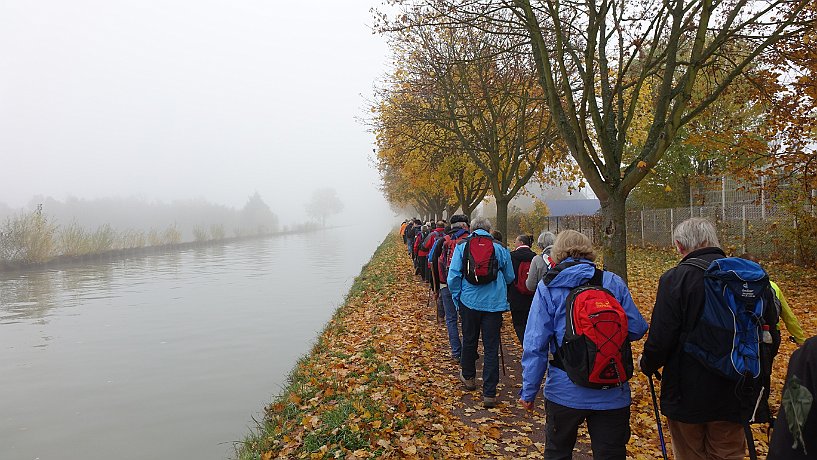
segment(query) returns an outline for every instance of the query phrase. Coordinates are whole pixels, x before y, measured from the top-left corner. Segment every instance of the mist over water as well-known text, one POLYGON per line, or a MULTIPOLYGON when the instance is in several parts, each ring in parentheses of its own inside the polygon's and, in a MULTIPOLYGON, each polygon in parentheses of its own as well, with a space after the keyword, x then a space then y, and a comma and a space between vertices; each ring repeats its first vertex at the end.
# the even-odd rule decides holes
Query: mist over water
POLYGON ((387 233, 386 226, 357 225, 305 234, 271 237, 97 264, 74 265, 56 269, 0 274, 0 387, 5 395, 0 400, 0 459, 105 459, 184 458, 223 459, 232 453, 232 442, 240 440, 261 416, 261 409, 282 386, 296 359, 306 353, 345 295, 353 279, 387 233))

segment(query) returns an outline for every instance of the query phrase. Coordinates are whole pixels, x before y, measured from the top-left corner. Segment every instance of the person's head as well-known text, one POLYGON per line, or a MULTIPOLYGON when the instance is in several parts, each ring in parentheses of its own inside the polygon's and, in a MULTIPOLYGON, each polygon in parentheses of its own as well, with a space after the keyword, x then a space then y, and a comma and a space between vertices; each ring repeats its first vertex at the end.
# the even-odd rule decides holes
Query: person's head
POLYGON ((480 229, 485 231, 489 233, 492 231, 492 225, 489 219, 481 216, 474 219, 471 225, 472 230, 476 230, 480 229))
POLYGON ((531 235, 520 235, 515 238, 515 243, 517 247, 522 246, 526 246, 530 247, 532 245, 532 241, 533 239, 531 235))
POLYGON ((540 249, 544 249, 549 246, 553 245, 556 238, 554 234, 548 231, 544 231, 540 233, 537 239, 537 244, 540 249))
POLYGON ((437 221, 436 226, 438 228, 444 228, 446 225, 445 221, 441 220, 439 221, 437 221))
POLYGON ((596 253, 592 245, 590 238, 585 235, 574 230, 564 230, 556 236, 551 253, 551 257, 555 263, 559 263, 564 260, 570 257, 577 259, 586 259, 594 262, 596 258, 596 253))
POLYGON ((452 216, 450 220, 450 225, 452 229, 457 228, 468 229, 469 220, 467 216, 462 214, 458 214, 452 216))
POLYGON ((673 230, 673 240, 677 250, 684 256, 695 250, 707 247, 720 247, 715 226, 712 222, 705 218, 697 217, 693 217, 682 222, 673 230))
POLYGON ((498 243, 504 244, 504 238, 503 234, 500 231, 496 230, 492 232, 491 233, 491 234, 495 241, 500 242, 498 243))

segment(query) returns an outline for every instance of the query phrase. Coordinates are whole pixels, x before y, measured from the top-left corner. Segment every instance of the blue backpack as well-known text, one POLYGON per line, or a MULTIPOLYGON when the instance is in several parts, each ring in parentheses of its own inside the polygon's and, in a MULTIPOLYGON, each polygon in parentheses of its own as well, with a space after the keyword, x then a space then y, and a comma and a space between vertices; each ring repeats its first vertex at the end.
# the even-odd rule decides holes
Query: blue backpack
POLYGON ((692 258, 681 263, 704 269, 705 304, 697 322, 688 333, 683 349, 705 367, 720 375, 735 381, 758 378, 761 373, 761 343, 763 339, 763 317, 765 309, 773 306, 765 304, 766 290, 771 289, 768 275, 757 263, 741 258, 721 258, 710 263, 701 259, 692 258))

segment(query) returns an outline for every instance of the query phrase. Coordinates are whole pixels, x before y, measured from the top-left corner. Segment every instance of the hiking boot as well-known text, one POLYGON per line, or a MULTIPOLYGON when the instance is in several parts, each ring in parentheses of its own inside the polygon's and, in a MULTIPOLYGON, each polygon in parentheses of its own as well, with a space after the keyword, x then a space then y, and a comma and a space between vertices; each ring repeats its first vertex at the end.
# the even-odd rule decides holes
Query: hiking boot
POLYGON ((476 388, 475 382, 475 378, 466 379, 463 375, 461 370, 459 376, 459 380, 463 383, 466 390, 471 391, 475 390, 476 388))
POLYGON ((483 399, 484 407, 487 408, 493 408, 495 407, 497 402, 497 398, 495 397, 491 397, 485 396, 483 399))

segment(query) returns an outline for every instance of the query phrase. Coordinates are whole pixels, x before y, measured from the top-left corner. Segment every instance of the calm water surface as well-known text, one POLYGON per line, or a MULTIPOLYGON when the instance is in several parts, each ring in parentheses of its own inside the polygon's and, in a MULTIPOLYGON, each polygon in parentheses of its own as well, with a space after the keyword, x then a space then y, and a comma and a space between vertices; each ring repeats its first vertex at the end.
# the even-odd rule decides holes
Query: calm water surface
POLYGON ((0 459, 225 459, 233 454, 233 441, 240 440, 260 416, 260 410, 281 388, 296 359, 306 353, 387 231, 349 227, 302 235, 289 235, 117 261, 13 274, 0 274, 0 459))

